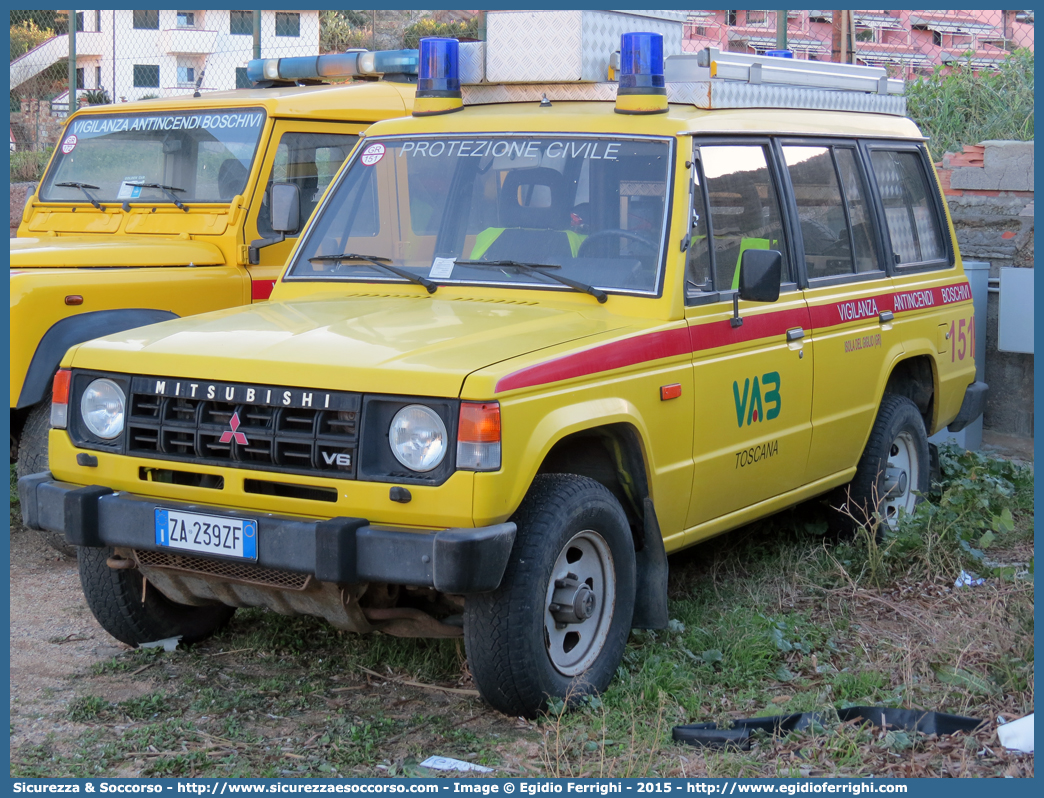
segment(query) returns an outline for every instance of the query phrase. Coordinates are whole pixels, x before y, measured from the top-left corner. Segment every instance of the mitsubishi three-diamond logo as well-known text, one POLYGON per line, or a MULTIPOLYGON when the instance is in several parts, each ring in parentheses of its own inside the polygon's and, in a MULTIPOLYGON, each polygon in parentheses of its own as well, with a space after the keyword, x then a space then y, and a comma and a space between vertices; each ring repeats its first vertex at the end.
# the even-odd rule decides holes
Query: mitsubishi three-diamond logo
POLYGON ((242 433, 237 431, 240 425, 240 420, 238 416, 238 412, 234 412, 230 421, 230 425, 231 429, 223 432, 219 440, 220 443, 228 443, 234 439, 237 444, 244 445, 248 443, 246 436, 242 433))

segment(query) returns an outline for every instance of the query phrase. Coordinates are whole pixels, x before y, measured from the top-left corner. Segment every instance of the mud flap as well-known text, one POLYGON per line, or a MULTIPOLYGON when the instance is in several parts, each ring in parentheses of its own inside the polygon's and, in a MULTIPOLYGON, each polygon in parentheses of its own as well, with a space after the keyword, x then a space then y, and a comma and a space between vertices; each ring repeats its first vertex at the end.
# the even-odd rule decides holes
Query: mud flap
POLYGON ((636 552, 636 592, 632 628, 647 629, 662 629, 668 626, 667 590, 668 574, 668 562, 652 500, 647 497, 644 501, 644 544, 641 550, 636 552))

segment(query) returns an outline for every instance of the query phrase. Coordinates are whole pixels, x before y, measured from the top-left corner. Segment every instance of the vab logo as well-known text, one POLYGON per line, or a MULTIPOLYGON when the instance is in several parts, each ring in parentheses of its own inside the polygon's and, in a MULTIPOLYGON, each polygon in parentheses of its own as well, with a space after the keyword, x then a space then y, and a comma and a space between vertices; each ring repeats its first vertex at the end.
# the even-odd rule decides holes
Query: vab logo
POLYGON ((246 445, 248 441, 244 433, 238 432, 240 424, 240 420, 238 416, 238 412, 234 412, 230 421, 230 425, 231 429, 223 432, 219 440, 220 443, 228 443, 234 439, 236 443, 240 445, 246 445))
POLYGON ((735 405, 739 427, 761 421, 774 419, 779 415, 781 406, 780 388, 781 380, 778 372, 768 372, 759 378, 755 376, 752 383, 750 378, 745 379, 741 397, 739 383, 734 380, 733 387, 735 405), (762 394, 762 387, 774 386, 762 394))

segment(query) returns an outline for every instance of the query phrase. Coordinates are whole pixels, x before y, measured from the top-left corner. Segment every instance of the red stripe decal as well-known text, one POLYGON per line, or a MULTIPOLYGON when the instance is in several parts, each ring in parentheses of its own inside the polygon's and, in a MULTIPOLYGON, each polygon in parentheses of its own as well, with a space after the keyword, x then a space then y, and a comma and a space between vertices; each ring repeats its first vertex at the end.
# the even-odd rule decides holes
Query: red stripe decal
POLYGON ((898 313, 971 300, 970 285, 966 282, 946 286, 884 294, 836 303, 747 315, 742 326, 733 328, 729 319, 646 334, 598 346, 591 349, 527 367, 501 378, 495 386, 495 393, 545 384, 593 374, 660 359, 722 347, 728 345, 783 335, 788 329, 800 328, 819 330, 875 316, 886 310, 898 313))
POLYGON ((251 295, 252 301, 256 301, 267 300, 273 291, 276 280, 260 280, 254 279, 251 284, 251 295))
POLYGON ((686 354, 690 351, 688 330, 683 327, 638 336, 595 347, 589 350, 565 356, 519 370, 500 379, 495 388, 496 393, 508 390, 533 386, 611 370, 649 361, 686 354))
POLYGON ((690 350, 694 352, 775 336, 783 336, 786 330, 798 327, 807 329, 809 325, 809 314, 807 309, 802 307, 787 310, 743 316, 743 323, 740 327, 732 328, 730 319, 698 325, 690 326, 690 350))

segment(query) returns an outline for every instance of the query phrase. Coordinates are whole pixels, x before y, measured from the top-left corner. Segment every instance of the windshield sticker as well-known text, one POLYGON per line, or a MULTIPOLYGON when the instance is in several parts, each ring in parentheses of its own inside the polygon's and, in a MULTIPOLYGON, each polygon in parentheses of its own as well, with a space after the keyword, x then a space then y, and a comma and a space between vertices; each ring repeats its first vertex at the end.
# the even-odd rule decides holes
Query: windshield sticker
POLYGON ((264 123, 264 113, 225 113, 223 114, 201 114, 170 116, 132 116, 84 119, 73 121, 73 133, 82 136, 92 136, 131 131, 145 131, 242 129, 258 128, 264 123))
POLYGON ((71 153, 75 148, 78 140, 76 135, 71 134, 62 142, 61 149, 63 154, 67 155, 71 153))
POLYGON ((455 265, 455 258, 450 258, 436 257, 428 274, 429 279, 449 279, 452 275, 453 269, 455 265))
POLYGON ((511 158, 575 158, 594 160, 617 160, 621 144, 617 142, 599 141, 528 141, 513 139, 509 140, 441 141, 407 141, 402 144, 399 157, 407 155, 429 157, 453 156, 464 157, 507 156, 511 158))
POLYGON ((125 177, 121 183, 117 195, 117 200, 139 199, 143 187, 139 185, 127 185, 133 183, 144 183, 147 176, 141 175, 139 176, 133 176, 125 177))
POLYGON ((364 165, 371 166, 375 165, 384 157, 386 150, 385 145, 379 143, 375 143, 368 146, 363 152, 360 159, 364 165))

